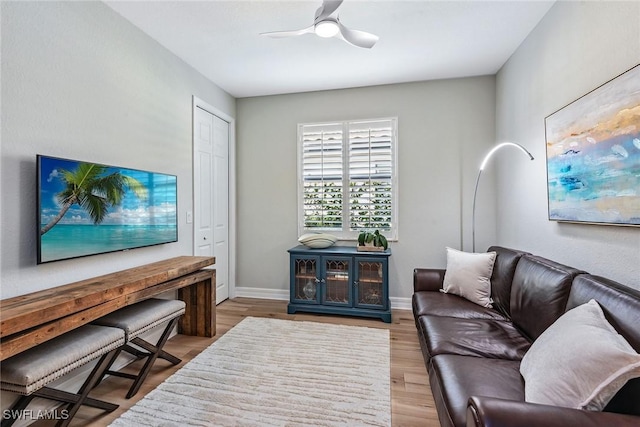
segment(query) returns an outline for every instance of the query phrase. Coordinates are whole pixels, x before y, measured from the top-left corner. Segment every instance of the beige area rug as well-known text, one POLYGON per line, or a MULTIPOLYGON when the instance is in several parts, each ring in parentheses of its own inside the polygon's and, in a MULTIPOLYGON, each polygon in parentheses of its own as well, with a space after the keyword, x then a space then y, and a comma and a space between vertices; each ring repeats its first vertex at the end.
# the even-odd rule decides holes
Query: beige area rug
POLYGON ((388 330, 361 327, 249 317, 243 320, 132 407, 111 425, 118 426, 389 426, 391 422, 390 393, 390 350, 388 330))

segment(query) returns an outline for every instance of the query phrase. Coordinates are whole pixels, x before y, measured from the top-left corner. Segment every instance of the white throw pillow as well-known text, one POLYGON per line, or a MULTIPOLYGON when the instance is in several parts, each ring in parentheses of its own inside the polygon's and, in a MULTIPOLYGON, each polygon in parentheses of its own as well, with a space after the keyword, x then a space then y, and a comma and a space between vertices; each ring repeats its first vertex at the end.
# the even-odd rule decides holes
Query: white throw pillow
POLYGON ((447 247, 447 263, 442 292, 455 294, 484 307, 492 308, 490 276, 491 277, 496 257, 496 252, 478 253, 469 253, 460 251, 447 247))
POLYGON ((567 312, 542 333, 522 359, 520 371, 525 381, 525 398, 527 402, 598 411, 602 410, 618 391, 630 379, 640 376, 640 356, 606 319, 600 306, 594 299, 567 312))

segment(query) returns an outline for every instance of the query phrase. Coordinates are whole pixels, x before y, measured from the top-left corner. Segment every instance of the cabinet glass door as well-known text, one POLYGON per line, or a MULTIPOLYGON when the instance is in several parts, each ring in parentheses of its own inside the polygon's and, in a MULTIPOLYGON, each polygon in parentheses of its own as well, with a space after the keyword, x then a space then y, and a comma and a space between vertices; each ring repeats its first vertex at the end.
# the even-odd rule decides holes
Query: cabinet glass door
POLYGON ((350 280, 351 274, 350 270, 351 258, 323 258, 324 275, 321 280, 323 288, 322 304, 326 305, 351 306, 351 294, 350 280))
POLYGON ((292 302, 301 303, 318 304, 320 300, 320 283, 318 271, 319 257, 293 257, 292 260, 293 287, 292 291, 292 302))
POLYGON ((355 293, 355 306, 365 308, 385 308, 387 297, 384 293, 384 278, 386 275, 386 264, 379 261, 371 260, 364 260, 360 259, 356 261, 355 293))

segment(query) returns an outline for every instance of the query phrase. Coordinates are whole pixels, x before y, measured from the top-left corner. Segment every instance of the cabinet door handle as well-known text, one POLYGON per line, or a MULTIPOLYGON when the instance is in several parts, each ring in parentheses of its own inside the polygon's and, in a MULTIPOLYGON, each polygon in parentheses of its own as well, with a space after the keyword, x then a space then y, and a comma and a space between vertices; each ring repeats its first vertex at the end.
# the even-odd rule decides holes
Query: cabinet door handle
POLYGON ((315 282, 316 284, 320 283, 320 280, 317 278, 315 278, 315 282))
POLYGON ((326 283, 325 279, 324 278, 319 281, 322 283, 326 283))
POLYGON ((358 281, 354 281, 353 283, 354 287, 358 287, 359 283, 358 281))

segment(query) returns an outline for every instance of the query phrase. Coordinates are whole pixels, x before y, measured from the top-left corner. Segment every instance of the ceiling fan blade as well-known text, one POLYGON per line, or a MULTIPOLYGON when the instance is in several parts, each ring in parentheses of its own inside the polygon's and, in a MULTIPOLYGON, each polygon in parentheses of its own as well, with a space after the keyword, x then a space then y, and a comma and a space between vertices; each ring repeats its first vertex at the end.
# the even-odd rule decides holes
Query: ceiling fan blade
POLYGON ((280 38, 293 37, 301 35, 308 33, 314 33, 314 25, 303 29, 298 30, 284 31, 280 31, 260 33, 260 35, 269 37, 274 38, 280 38))
POLYGON ((320 21, 324 20, 334 14, 340 5, 342 4, 343 0, 324 0, 322 5, 319 9, 316 17, 316 21, 320 21))
POLYGON ((379 38, 379 37, 373 34, 366 32, 358 30, 353 30, 346 27, 338 21, 337 21, 340 31, 336 37, 342 38, 345 41, 357 47, 366 48, 371 48, 375 45, 379 38))

